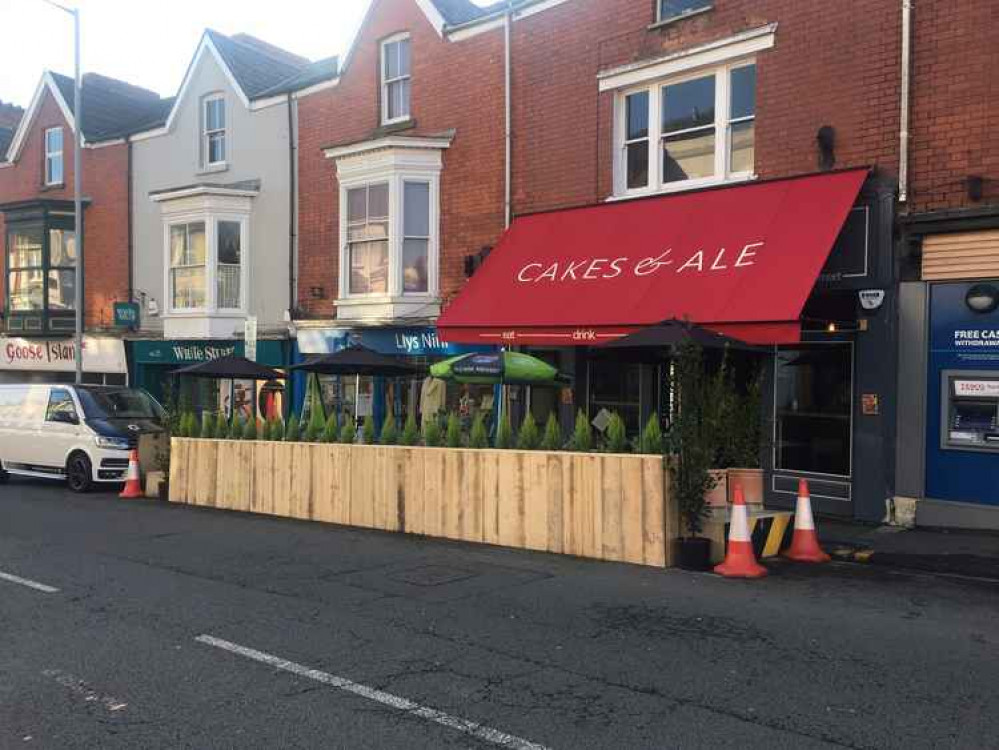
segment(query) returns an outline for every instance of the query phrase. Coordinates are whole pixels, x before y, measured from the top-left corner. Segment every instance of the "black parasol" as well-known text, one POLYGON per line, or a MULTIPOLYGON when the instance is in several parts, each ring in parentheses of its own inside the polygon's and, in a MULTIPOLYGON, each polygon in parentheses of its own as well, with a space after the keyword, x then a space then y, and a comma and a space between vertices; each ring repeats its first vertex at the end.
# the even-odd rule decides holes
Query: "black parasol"
POLYGON ((177 375, 205 378, 264 381, 283 379, 284 375, 276 370, 240 356, 230 355, 219 358, 209 360, 175 370, 172 374, 177 375))
POLYGON ((328 375, 361 375, 395 377, 409 375, 416 372, 416 368, 394 357, 383 355, 359 345, 352 345, 337 352, 311 358, 304 362, 288 369, 328 375))
POLYGON ((602 345, 600 349, 634 348, 651 347, 677 347, 689 341, 706 348, 726 348, 745 351, 765 351, 764 348, 754 346, 740 340, 717 333, 707 328, 683 321, 668 320, 641 329, 636 332, 602 345))

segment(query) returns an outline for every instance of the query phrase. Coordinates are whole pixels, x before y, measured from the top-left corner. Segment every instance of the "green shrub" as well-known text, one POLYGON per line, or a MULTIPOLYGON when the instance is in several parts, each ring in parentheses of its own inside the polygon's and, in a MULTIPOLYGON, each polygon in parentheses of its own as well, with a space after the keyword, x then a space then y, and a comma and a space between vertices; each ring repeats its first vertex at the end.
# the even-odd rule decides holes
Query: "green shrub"
POLYGON ((331 413, 325 424, 321 438, 321 442, 331 444, 338 442, 339 432, 339 427, 336 415, 335 413, 331 413))
POLYGON ((638 452, 644 454, 661 454, 663 451, 663 438, 658 415, 653 413, 650 417, 645 427, 640 436, 638 446, 638 452))
POLYGON ((437 418, 433 417, 426 422, 423 435, 424 444, 428 447, 440 447, 442 440, 441 429, 437 418))
POLYGON ((283 438, 285 442, 297 442, 301 440, 301 432, 299 419, 296 413, 292 413, 286 423, 283 438))
POLYGON ((532 414, 528 412, 521 426, 517 439, 517 448, 521 450, 533 450, 537 449, 540 441, 540 434, 536 423, 532 414))
POLYGON ((214 431, 215 423, 214 416, 209 412, 203 412, 202 414, 200 436, 203 439, 210 439, 214 437, 214 431))
POLYGON ((311 411, 310 418, 302 439, 306 442, 319 442, 325 427, 325 421, 322 416, 320 409, 313 407, 311 411))
POLYGON ((509 411, 504 411, 498 424, 494 443, 494 447, 498 449, 508 449, 513 448, 514 440, 513 432, 509 416, 509 411))
POLYGON ((265 423, 264 438, 269 441, 279 441, 283 439, 283 427, 280 419, 276 417, 273 417, 265 423))
POLYGON ((340 430, 339 443, 352 444, 355 442, 357 429, 356 428, 356 424, 353 418, 347 415, 340 430))
POLYGON ((551 412, 546 423, 543 437, 540 444, 540 449, 548 451, 556 451, 562 449, 562 435, 560 426, 555 413, 551 412))
POLYGON ((254 441, 258 439, 258 426, 255 418, 251 417, 245 424, 242 439, 249 441, 254 441))
POLYGON ((451 412, 448 417, 446 429, 445 442, 447 447, 456 448, 462 447, 463 439, 460 419, 456 413, 451 412))
POLYGON ((479 449, 487 448, 489 445, 488 433, 486 428, 483 414, 481 412, 476 414, 473 420, 470 432, 469 447, 479 449))
POLYGON ((580 409, 576 416, 575 425, 571 444, 572 450, 579 452, 588 452, 592 450, 593 442, 592 429, 587 415, 580 409))
POLYGON ((391 414, 387 414, 381 429, 379 438, 381 445, 394 445, 398 442, 399 436, 398 430, 394 416, 391 414))
POLYGON ((244 433, 244 423, 242 417, 238 415, 235 415, 229 427, 228 440, 241 440, 244 433))
POLYGON ((362 429, 362 439, 364 444, 369 445, 374 445, 377 439, 374 418, 373 416, 367 416, 364 421, 362 429))
POLYGON ((420 433, 414 413, 410 412, 406 419, 400 441, 402 445, 409 446, 413 446, 418 444, 420 437, 420 433))
POLYGON ((609 419, 606 432, 606 448, 608 452, 617 454, 626 452, 628 446, 626 428, 624 422, 617 412, 614 412, 609 419))

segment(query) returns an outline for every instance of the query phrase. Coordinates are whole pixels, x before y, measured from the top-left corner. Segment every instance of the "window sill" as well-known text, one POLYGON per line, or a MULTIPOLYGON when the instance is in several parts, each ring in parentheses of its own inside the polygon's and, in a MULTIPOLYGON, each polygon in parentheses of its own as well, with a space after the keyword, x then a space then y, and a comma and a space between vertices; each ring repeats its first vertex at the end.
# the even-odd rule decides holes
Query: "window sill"
POLYGON ((60 190, 64 190, 66 186, 65 182, 61 182, 59 183, 44 183, 39 187, 40 192, 44 192, 60 190))
POLYGON ((335 300, 338 319, 378 321, 409 320, 415 318, 436 318, 440 313, 440 300, 438 296, 430 294, 397 295, 378 295, 346 297, 335 300))
POLYGON ((228 162, 224 162, 216 164, 208 165, 201 168, 197 173, 197 174, 201 175, 217 173, 227 171, 229 167, 228 162))
POLYGON ((689 183, 678 183, 673 185, 657 188, 612 195, 605 199, 605 202, 615 202, 681 193, 690 192, 712 188, 717 188, 740 185, 757 180, 759 176, 755 174, 739 175, 723 179, 701 180, 689 183))
POLYGON ((374 137, 379 137, 413 129, 417 126, 416 120, 411 115, 406 118, 383 122, 376 129, 373 134, 374 137))
POLYGON ((680 22, 699 16, 714 10, 714 5, 709 6, 684 14, 679 15, 658 21, 646 27, 649 31, 653 31, 669 27, 680 22))

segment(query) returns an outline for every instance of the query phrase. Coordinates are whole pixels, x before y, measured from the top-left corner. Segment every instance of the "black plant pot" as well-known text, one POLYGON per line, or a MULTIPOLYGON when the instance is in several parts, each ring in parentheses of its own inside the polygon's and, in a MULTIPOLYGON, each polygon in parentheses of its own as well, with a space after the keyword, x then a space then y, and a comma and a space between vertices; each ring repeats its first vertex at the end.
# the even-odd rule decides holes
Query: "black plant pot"
POLYGON ((711 542, 708 538, 694 537, 690 538, 681 538, 677 540, 677 565, 682 569, 696 571, 706 571, 711 569, 710 555, 711 551, 711 542))
POLYGON ((159 501, 164 502, 169 501, 169 482, 166 480, 164 480, 159 483, 158 488, 158 497, 159 501))

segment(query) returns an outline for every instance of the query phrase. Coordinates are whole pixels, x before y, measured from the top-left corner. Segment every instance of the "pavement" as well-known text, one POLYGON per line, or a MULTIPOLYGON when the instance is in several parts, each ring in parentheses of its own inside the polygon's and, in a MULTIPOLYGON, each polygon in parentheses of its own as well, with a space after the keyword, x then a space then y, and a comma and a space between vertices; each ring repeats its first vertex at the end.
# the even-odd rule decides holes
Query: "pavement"
POLYGON ((770 562, 771 576, 751 583, 680 571, 613 564, 145 501, 121 501, 111 494, 73 496, 57 485, 11 480, 0 492, 0 748, 512 748, 519 750, 614 748, 991 748, 999 735, 999 582, 840 562, 817 567, 770 562))
POLYGON ((999 581, 999 532, 952 529, 909 528, 857 523, 837 520, 821 519, 817 524, 820 538, 827 551, 841 559, 903 569, 918 570, 948 575, 995 579, 999 581))

